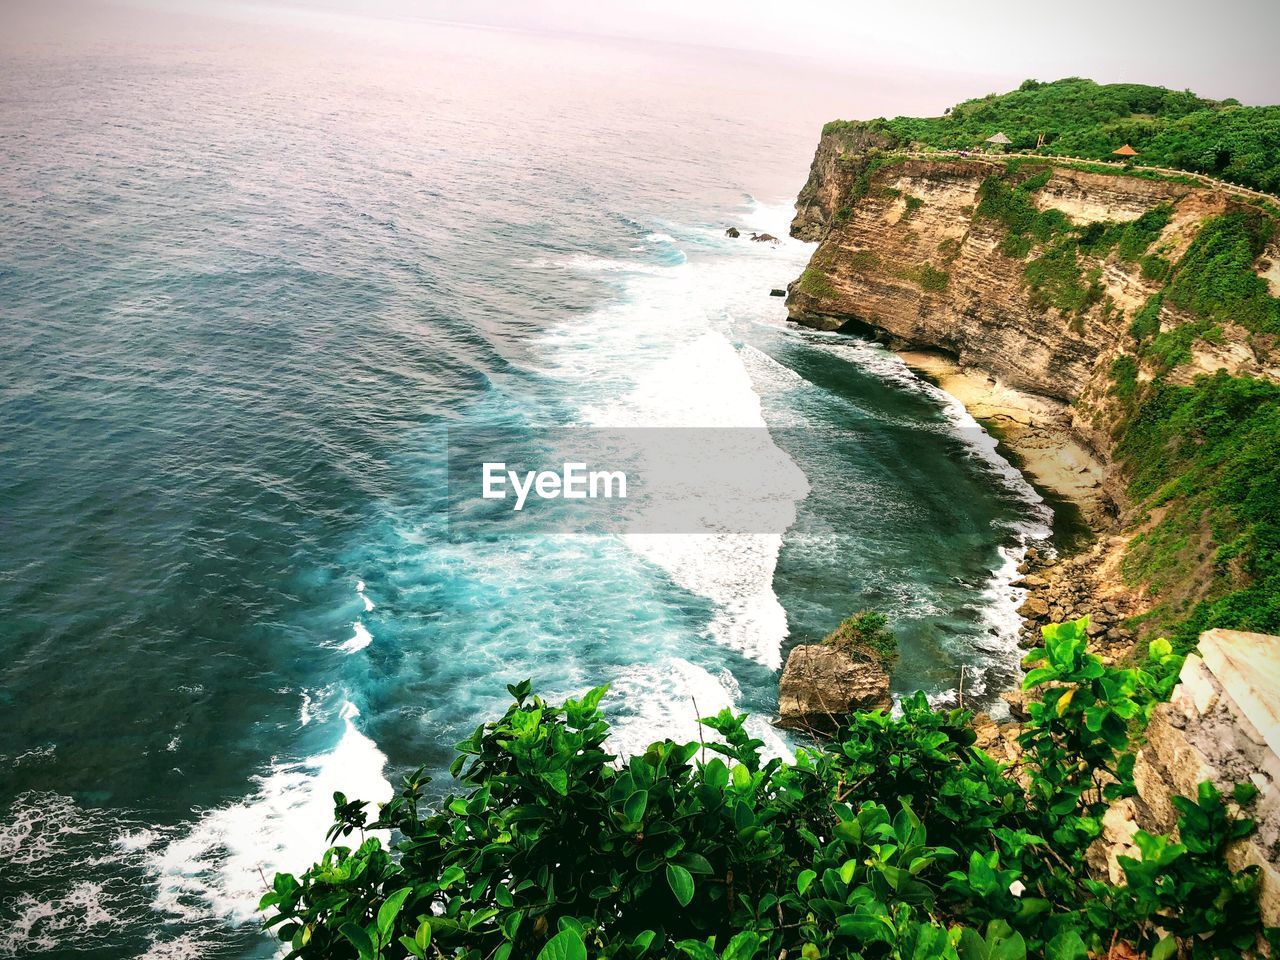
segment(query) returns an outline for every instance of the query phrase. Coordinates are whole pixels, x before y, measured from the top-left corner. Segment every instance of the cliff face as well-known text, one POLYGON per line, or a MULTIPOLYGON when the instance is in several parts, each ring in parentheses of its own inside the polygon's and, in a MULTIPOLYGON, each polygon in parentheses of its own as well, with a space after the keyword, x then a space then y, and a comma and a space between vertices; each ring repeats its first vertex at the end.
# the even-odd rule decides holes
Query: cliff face
POLYGON ((824 133, 817 148, 807 181, 798 195, 796 206, 797 212, 791 226, 791 236, 810 242, 821 240, 857 177, 867 166, 869 151, 888 147, 888 139, 861 126, 824 133))
MULTIPOLYGON (((1038 165, 1010 175, 1002 159, 898 159, 876 162, 849 150, 874 145, 872 135, 851 136, 824 136, 798 204, 792 235, 821 242, 806 273, 789 288, 790 319, 811 327, 873 333, 898 347, 943 350, 964 366, 983 370, 1009 386, 1068 404, 1072 429, 1097 454, 1106 460, 1117 412, 1110 401, 1112 364, 1129 340, 1132 319, 1162 287, 1162 278, 1137 258, 1125 261, 1114 248, 1094 254, 1071 249, 1072 267, 1085 296, 1072 310, 1053 306, 1053 275, 1038 287, 1027 278, 1028 263, 1045 249, 1028 235, 1029 248, 1009 250, 1009 224, 979 211, 984 181, 995 176, 1016 184, 1038 174, 1042 181, 1025 195, 1036 211, 1058 211, 1068 227, 1127 224, 1158 208, 1168 211, 1167 221, 1149 245, 1164 263, 1177 262, 1205 221, 1238 205, 1227 193, 1189 184, 1038 165)), ((1192 362, 1172 375, 1178 379, 1221 368, 1235 374, 1271 375, 1280 373, 1256 354, 1247 332, 1226 326, 1221 337, 1192 346, 1192 362)), ((1161 327, 1175 327, 1184 320, 1168 304, 1160 308, 1161 327)))

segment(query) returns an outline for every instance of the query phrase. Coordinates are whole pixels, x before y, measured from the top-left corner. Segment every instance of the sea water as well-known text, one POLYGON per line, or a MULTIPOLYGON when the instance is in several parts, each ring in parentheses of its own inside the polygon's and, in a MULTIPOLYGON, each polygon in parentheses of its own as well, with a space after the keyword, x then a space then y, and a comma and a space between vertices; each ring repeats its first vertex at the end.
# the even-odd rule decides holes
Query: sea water
POLYGON ((606 682, 616 750, 697 734, 696 718, 728 707, 747 712, 768 750, 786 756, 796 745, 772 727, 779 669, 791 644, 815 640, 862 607, 888 612, 903 644, 893 688, 953 703, 962 669, 973 703, 990 704, 1017 664, 1014 570, 1027 546, 1047 536, 1048 511, 962 409, 878 346, 788 326, 782 301, 768 295, 800 274, 812 249, 786 235, 820 124, 855 100, 854 86, 804 63, 707 50, 325 15, 271 6, 159 21, 153 17, 7 46, 0 70, 0 956, 76 950, 93 957, 270 956, 253 908, 275 869, 302 870, 322 849, 334 792, 385 800, 397 775, 422 763, 442 775, 456 741, 507 703, 505 684, 528 677, 551 699, 606 682), (445 531, 444 438, 449 429, 535 430, 565 426, 768 427, 777 439, 759 469, 794 472, 794 522, 785 533, 510 537, 481 526, 445 531))

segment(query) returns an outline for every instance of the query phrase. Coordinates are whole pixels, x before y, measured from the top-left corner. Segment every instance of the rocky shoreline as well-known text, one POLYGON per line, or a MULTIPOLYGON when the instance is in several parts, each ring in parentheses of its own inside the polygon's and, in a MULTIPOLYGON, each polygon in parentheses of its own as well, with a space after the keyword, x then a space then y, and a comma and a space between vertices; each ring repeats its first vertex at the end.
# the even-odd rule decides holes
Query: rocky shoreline
POLYGON ((1032 486, 1077 508, 1088 533, 1088 541, 1079 551, 1063 556, 1031 548, 1018 570, 1020 577, 1011 584, 1028 592, 1018 612, 1024 618, 1019 642, 1025 649, 1039 645, 1039 628, 1048 623, 1090 616, 1089 635, 1101 655, 1118 660, 1126 656, 1137 638, 1123 621, 1143 611, 1141 594, 1125 586, 1118 570, 1128 538, 1116 534, 1120 507, 1105 465, 1075 434, 1064 404, 1007 387, 984 372, 969 370, 943 355, 917 351, 898 352, 909 368, 926 377, 963 405, 977 421, 996 432, 1032 486))
MULTIPOLYGON (((916 351, 900 351, 903 361, 957 400, 986 428, 994 427, 1032 486, 1077 507, 1090 537, 1080 550, 1064 555, 1031 547, 1011 585, 1027 592, 1018 612, 1022 619, 1018 645, 1027 650, 1040 645, 1042 626, 1089 616, 1088 636, 1095 651, 1109 664, 1132 658, 1137 636, 1124 622, 1143 611, 1143 595, 1125 585, 1118 569, 1129 537, 1117 534, 1119 506, 1107 480, 1107 467, 1075 434, 1064 406, 1052 400, 1009 388, 982 371, 966 370, 948 357, 916 351)), ((1016 687, 1000 695, 1009 706, 1012 722, 999 723, 981 714, 975 724, 986 747, 1011 758, 1016 746, 1017 722, 1026 718, 1024 694, 1016 687)))
POLYGON ((1012 453, 1019 469, 1035 487, 1077 507, 1091 536, 1111 528, 1116 512, 1115 495, 1107 483, 1107 464, 1079 439, 1073 430, 1068 406, 1061 401, 1009 387, 983 370, 965 367, 942 352, 902 348, 896 351, 907 367, 953 397, 1012 453))

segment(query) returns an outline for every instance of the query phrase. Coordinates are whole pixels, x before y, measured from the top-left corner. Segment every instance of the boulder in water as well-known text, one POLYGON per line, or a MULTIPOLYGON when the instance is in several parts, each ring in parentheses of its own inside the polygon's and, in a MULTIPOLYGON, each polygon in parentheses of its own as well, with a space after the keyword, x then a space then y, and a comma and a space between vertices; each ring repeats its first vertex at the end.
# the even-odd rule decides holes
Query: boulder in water
POLYGON ((773 288, 770 292, 770 296, 775 297, 786 297, 786 290, 781 288, 773 288))
POLYGON ((753 233, 751 236, 751 240, 757 242, 778 242, 778 238, 768 233, 757 234, 753 233))
POLYGON ((874 709, 887 710, 892 706, 888 674, 881 663, 855 657, 844 651, 825 644, 798 645, 791 650, 780 681, 778 726, 813 733, 826 734, 834 732, 850 712, 874 709))
POLYGON ((735 227, 731 226, 725 230, 725 235, 731 238, 736 238, 740 237, 740 231, 735 227))

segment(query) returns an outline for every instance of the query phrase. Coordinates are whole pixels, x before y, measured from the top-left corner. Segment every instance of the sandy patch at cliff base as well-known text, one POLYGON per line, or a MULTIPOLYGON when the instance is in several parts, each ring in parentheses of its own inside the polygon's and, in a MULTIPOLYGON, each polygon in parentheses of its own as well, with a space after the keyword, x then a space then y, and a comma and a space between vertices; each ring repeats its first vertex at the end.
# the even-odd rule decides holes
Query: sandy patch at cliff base
POLYGON ((1065 405, 1009 388, 982 372, 963 368, 951 358, 931 352, 901 351, 899 355, 909 368, 927 377, 962 404, 976 420, 995 426, 1002 440, 1020 461, 1025 474, 1039 487, 1074 503, 1080 508, 1089 526, 1097 530, 1107 514, 1107 498, 1103 487, 1104 467, 1091 453, 1072 437, 1065 405))

